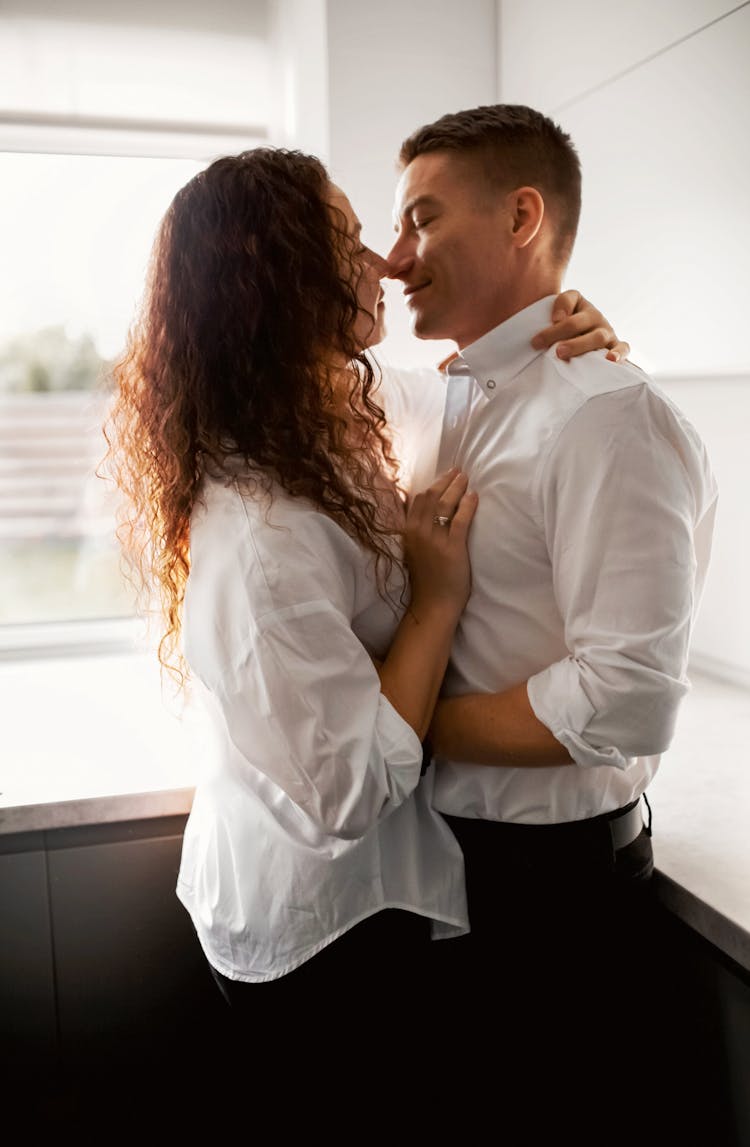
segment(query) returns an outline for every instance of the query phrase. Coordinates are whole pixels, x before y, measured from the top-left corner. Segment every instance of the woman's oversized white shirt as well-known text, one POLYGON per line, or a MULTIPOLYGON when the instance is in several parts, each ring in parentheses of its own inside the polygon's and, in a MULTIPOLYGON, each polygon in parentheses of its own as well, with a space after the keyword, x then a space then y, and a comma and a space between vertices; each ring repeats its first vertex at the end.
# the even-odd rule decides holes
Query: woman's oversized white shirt
MULTIPOLYGON (((419 781, 423 750, 416 734, 382 695, 372 657, 384 657, 404 607, 400 574, 391 578, 389 603, 377 592, 372 559, 335 523, 307 502, 275 489, 271 503, 243 494, 234 482, 207 479, 191 524, 191 565, 184 610, 183 649, 210 715, 214 750, 197 788, 185 835, 177 892, 190 914, 208 961, 228 977, 252 982, 273 979, 292 970, 360 920, 385 907, 406 908, 433 920, 433 936, 459 934, 468 928, 460 847, 432 806, 432 769, 419 781)), ((392 417, 416 430, 423 415, 433 420, 439 380, 434 371, 385 374, 379 397, 392 417)))

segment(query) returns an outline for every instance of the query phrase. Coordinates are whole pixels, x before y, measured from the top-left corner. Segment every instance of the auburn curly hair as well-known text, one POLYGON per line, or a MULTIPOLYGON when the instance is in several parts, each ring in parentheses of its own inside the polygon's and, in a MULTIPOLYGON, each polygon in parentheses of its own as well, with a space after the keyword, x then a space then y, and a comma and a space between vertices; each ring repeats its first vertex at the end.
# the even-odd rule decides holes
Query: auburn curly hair
POLYGON ((183 680, 187 670, 179 649, 182 607, 189 568, 190 518, 206 471, 236 475, 240 459, 251 496, 269 496, 275 481, 292 495, 308 498, 375 556, 381 592, 395 560, 391 539, 402 508, 397 488, 384 496, 381 475, 396 473, 383 412, 370 395, 376 380, 372 363, 353 337, 358 316, 357 285, 362 272, 360 249, 343 214, 326 201, 331 185, 325 167, 314 157, 283 149, 263 148, 216 160, 177 193, 155 238, 143 302, 129 333, 126 349, 113 371, 115 395, 104 430, 108 448, 103 465, 124 495, 117 532, 131 579, 142 600, 158 590, 163 626, 157 654, 162 665, 183 680), (345 398, 342 409, 342 362, 345 398))

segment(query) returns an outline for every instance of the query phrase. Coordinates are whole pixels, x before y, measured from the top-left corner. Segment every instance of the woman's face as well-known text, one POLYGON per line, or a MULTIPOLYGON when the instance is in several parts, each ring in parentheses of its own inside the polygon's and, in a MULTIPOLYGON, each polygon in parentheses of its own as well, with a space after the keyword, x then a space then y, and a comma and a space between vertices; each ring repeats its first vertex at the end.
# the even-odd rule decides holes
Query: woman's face
POLYGON ((387 275, 388 264, 380 255, 362 245, 360 237, 361 225, 345 193, 335 185, 330 184, 328 202, 345 217, 348 232, 353 242, 362 269, 355 285, 360 311, 353 331, 358 347, 363 350, 382 341, 385 335, 385 303, 380 280, 387 275))

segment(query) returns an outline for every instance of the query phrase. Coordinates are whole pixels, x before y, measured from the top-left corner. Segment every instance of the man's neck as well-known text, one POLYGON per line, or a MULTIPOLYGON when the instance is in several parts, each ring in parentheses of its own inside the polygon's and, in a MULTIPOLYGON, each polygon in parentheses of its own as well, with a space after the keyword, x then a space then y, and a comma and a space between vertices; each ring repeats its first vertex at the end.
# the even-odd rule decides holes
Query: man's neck
POLYGON ((471 336, 455 340, 459 351, 470 345, 518 313, 545 297, 559 295, 561 288, 560 276, 549 275, 543 278, 537 276, 533 282, 514 284, 513 291, 496 310, 492 317, 492 321, 485 325, 484 329, 473 332, 471 336))

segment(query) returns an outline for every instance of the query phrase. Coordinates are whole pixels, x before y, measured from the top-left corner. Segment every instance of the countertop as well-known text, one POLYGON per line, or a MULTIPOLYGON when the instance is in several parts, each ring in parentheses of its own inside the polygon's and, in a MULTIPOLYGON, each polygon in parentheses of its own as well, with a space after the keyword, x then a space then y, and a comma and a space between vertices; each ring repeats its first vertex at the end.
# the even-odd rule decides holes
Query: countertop
MULTIPOLYGON (((40 660, 0 663, 0 682, 5 712, 2 731, 4 747, 0 778, 0 835, 188 813, 208 742, 206 729, 187 699, 175 695, 167 680, 162 687, 153 654, 40 660)), ((750 690, 692 674, 693 687, 680 712, 675 738, 648 793, 653 815, 653 836, 658 894, 665 905, 744 969, 750 969, 750 690)))

